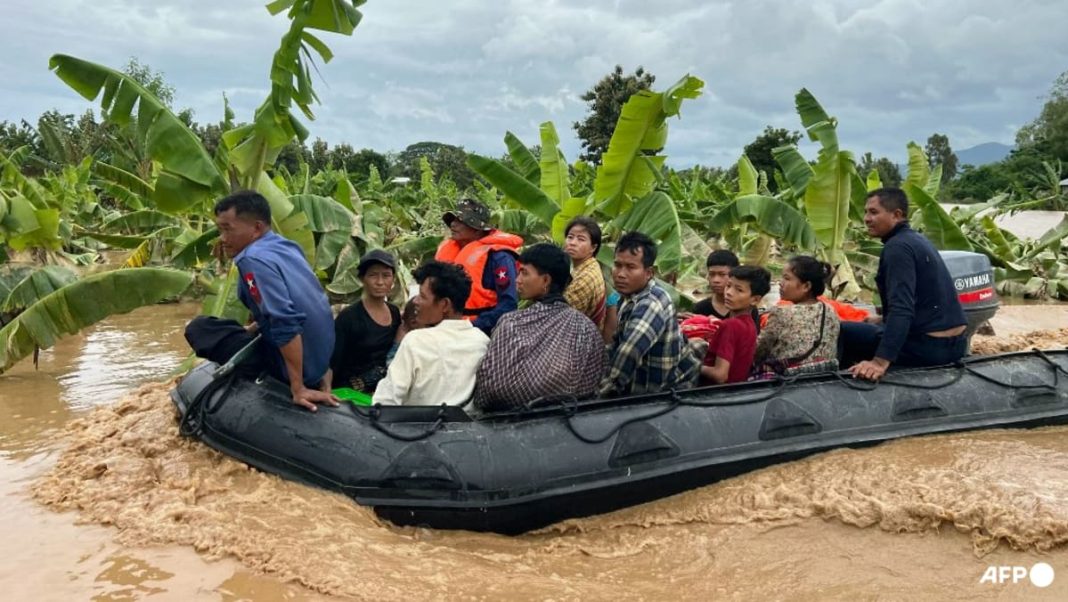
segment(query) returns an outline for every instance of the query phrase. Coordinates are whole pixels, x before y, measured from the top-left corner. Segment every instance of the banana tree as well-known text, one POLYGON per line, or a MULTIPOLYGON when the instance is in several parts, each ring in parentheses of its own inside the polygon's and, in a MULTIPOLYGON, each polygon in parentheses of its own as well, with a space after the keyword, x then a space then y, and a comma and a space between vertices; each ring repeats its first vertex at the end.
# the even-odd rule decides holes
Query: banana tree
POLYGON ((498 160, 476 155, 469 156, 468 165, 511 200, 536 217, 541 226, 548 229, 555 241, 562 242, 564 225, 576 215, 592 214, 606 223, 605 230, 609 238, 625 230, 635 229, 645 232, 659 242, 658 268, 666 275, 678 272, 682 265, 682 240, 687 237, 674 201, 667 193, 668 185, 660 173, 666 156, 661 154, 668 136, 667 118, 678 116, 684 100, 698 97, 704 84, 700 79, 687 75, 664 92, 643 91, 635 94, 625 103, 601 165, 593 176, 593 188, 586 197, 575 196, 576 189, 584 190, 589 180, 589 167, 584 164, 574 165, 575 179, 558 147, 559 139, 552 122, 543 123, 540 128, 541 156, 538 166, 537 185, 533 180, 534 171, 518 148, 513 134, 506 135, 506 144, 519 172, 498 160), (656 189, 663 182, 664 190, 656 189))

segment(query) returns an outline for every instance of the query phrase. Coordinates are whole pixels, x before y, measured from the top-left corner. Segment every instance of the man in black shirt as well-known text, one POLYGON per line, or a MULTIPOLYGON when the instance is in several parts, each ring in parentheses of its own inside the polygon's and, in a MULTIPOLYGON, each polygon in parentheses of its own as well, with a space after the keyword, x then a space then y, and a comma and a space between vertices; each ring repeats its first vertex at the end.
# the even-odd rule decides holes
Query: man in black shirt
POLYGON ((882 305, 882 315, 869 318, 865 323, 843 322, 840 338, 842 351, 841 366, 848 366, 854 377, 875 380, 880 379, 891 365, 906 366, 927 366, 953 363, 964 355, 966 320, 950 275, 937 250, 925 237, 910 228, 908 221, 908 199, 900 188, 884 188, 869 193, 866 203, 864 220, 869 234, 884 241, 876 281, 882 305))

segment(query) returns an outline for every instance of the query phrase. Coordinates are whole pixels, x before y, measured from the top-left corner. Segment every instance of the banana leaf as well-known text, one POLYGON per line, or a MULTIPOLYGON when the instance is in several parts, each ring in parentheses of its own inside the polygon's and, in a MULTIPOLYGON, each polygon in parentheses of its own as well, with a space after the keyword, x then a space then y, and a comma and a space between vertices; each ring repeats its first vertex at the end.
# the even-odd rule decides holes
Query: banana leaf
POLYGON ((187 289, 192 279, 190 274, 176 270, 160 268, 136 268, 115 270, 89 276, 61 288, 43 297, 28 307, 0 330, 0 372, 7 370, 17 362, 37 350, 49 348, 63 335, 72 334, 111 315, 128 312, 136 308, 177 296, 187 289))
POLYGON ((868 187, 869 183, 860 177, 854 166, 850 175, 851 180, 849 216, 850 220, 857 224, 863 224, 866 202, 869 191, 868 187))
POLYGON ((431 236, 417 236, 401 237, 394 240, 392 244, 387 249, 400 258, 411 259, 410 263, 414 265, 419 265, 426 259, 432 256, 444 237, 437 235, 431 236))
POLYGON ((597 205, 611 218, 626 212, 633 199, 640 198, 652 191, 656 181, 656 175, 650 164, 658 171, 662 167, 665 157, 659 154, 665 146, 668 133, 666 118, 678 115, 683 101, 699 97, 705 82, 687 74, 666 91, 661 93, 644 90, 633 94, 623 107, 594 182, 594 198, 597 205), (642 157, 647 157, 651 161, 638 160, 642 157))
POLYGON ((924 235, 940 250, 955 250, 974 251, 973 247, 959 226, 941 206, 921 187, 907 181, 904 190, 913 204, 921 210, 921 217, 924 235))
MULTIPOLYGON (((504 140, 508 150, 509 155, 515 164, 518 171, 526 179, 533 184, 537 184, 542 180, 541 170, 538 159, 531 151, 519 138, 510 132, 506 132, 504 140)), ((547 122, 541 125, 543 129, 548 123, 551 127, 551 122, 547 122)), ((544 143, 541 151, 545 152, 544 143)), ((555 127, 552 132, 555 134, 555 127)), ((558 138, 556 144, 559 144, 558 138)))
POLYGON ((327 232, 342 231, 346 237, 350 234, 355 224, 355 216, 352 211, 333 198, 309 194, 302 194, 289 197, 296 210, 304 213, 307 217, 309 228, 314 232, 327 232))
POLYGON ((646 234, 658 244, 656 265, 662 275, 678 272, 682 263, 681 227, 674 203, 668 195, 659 191, 654 191, 637 200, 630 211, 620 217, 618 224, 620 232, 639 231, 646 234))
POLYGON ((137 210, 143 209, 146 201, 153 199, 155 192, 153 186, 136 175, 120 168, 111 165, 107 163, 97 161, 92 164, 92 172, 98 177, 98 183, 108 194, 121 201, 128 207, 137 210))
POLYGON ((552 232, 552 237, 555 242, 562 245, 565 239, 565 230, 569 222, 573 219, 578 216, 586 214, 588 209, 588 202, 586 198, 573 198, 568 199, 564 203, 561 210, 553 217, 552 232))
POLYGON ((209 292, 202 303, 202 314, 216 317, 233 319, 244 324, 248 319, 249 314, 248 310, 240 301, 237 295, 239 272, 235 263, 231 263, 225 276, 207 281, 202 280, 209 292))
POLYGON ((33 215, 38 227, 28 230, 22 230, 9 236, 8 244, 13 250, 20 251, 30 248, 42 248, 52 250, 59 250, 63 244, 63 240, 60 235, 60 213, 58 209, 35 209, 33 215))
POLYGON ((150 157, 159 164, 161 169, 153 190, 153 200, 159 209, 173 213, 179 212, 226 191, 226 182, 196 135, 158 99, 129 76, 106 67, 66 55, 58 54, 50 58, 50 69, 70 87, 90 101, 100 97, 100 105, 108 121, 122 126, 132 123, 136 105, 136 130, 139 144, 143 145, 150 157))
POLYGON ((980 219, 980 223, 986 236, 990 243, 994 245, 993 250, 998 258, 1006 262, 1016 262, 1018 260, 1011 244, 1004 235, 1003 231, 997 225, 994 219, 991 215, 985 215, 980 219))
POLYGON ((152 247, 153 241, 150 239, 146 239, 135 249, 127 257, 123 264, 123 268, 139 268, 147 266, 151 259, 152 253, 152 247))
POLYGON ((962 226, 984 211, 1000 206, 1002 203, 1011 198, 1009 194, 1001 193, 982 203, 971 204, 965 207, 954 207, 950 215, 956 222, 962 226))
POLYGON ((179 249, 173 254, 170 260, 175 267, 184 268, 191 268, 199 266, 213 258, 212 250, 220 232, 213 227, 200 234, 196 238, 179 249))
POLYGON ((804 251, 813 251, 817 245, 817 238, 815 232, 804 215, 786 203, 772 197, 757 195, 748 195, 739 197, 715 214, 708 224, 707 229, 714 233, 721 233, 744 224, 751 224, 759 231, 804 251))
POLYGON ((923 149, 914 142, 909 142, 907 146, 908 158, 908 174, 902 188, 906 188, 909 184, 913 186, 924 191, 930 180, 930 172, 928 159, 923 149))
POLYGON ((1052 246, 1061 244, 1065 237, 1068 237, 1068 216, 1065 216, 1057 225, 1046 232, 1024 256, 1023 259, 1031 259, 1052 246))
POLYGON ((753 195, 758 194, 758 175, 756 170, 747 156, 742 155, 737 163, 739 187, 739 195, 753 195))
POLYGON ((552 121, 541 123, 540 129, 541 151, 541 159, 539 165, 541 190, 552 200, 556 207, 561 208, 571 198, 569 186, 569 167, 558 148, 559 138, 552 121))
POLYGON ((45 189, 36 181, 27 177, 22 174, 20 166, 14 159, 20 152, 17 150, 6 157, 0 152, 0 166, 4 181, 36 209, 48 209, 49 204, 45 189))
POLYGON ((360 290, 362 285, 357 275, 357 268, 361 252, 356 243, 351 238, 338 254, 333 280, 325 287, 327 291, 339 295, 350 295, 360 290))
POLYGON ((872 192, 883 187, 883 184, 880 176, 877 170, 872 169, 868 174, 865 184, 866 184, 866 192, 872 192))
MULTIPOLYGON (((333 198, 346 209, 354 214, 359 212, 357 207, 361 205, 361 201, 358 193, 351 183, 346 175, 337 182, 337 186, 334 193, 333 198)), ((306 190, 301 194, 308 194, 306 190)), ((304 169, 307 169, 306 164, 304 169)))
POLYGON ((848 151, 840 151, 833 154, 822 153, 807 187, 804 198, 805 212, 818 241, 823 247, 833 250, 841 250, 844 242, 852 199, 851 191, 853 183, 852 177, 855 172, 852 156, 848 151))
POLYGON ((77 280, 77 275, 69 269, 59 266, 45 266, 28 273, 16 284, 12 287, 0 308, 1 313, 11 313, 20 311, 59 289, 77 280))
POLYGON ((811 141, 819 143, 821 147, 820 155, 834 155, 840 150, 836 132, 837 120, 829 116, 812 94, 807 89, 802 88, 795 97, 796 110, 811 141))
POLYGON ((9 234, 17 234, 30 232, 41 227, 37 219, 37 208, 28 200, 19 194, 8 199, 6 206, 6 213, 3 217, 2 224, 9 234))
POLYGON ((772 149, 772 156, 779 165, 793 195, 799 197, 803 196, 806 188, 813 174, 813 168, 804 158, 793 144, 772 149))
POLYGON ((942 165, 940 164, 934 167, 930 172, 927 182, 924 187, 925 191, 933 198, 937 199, 940 189, 942 179, 943 169, 942 165))
POLYGON ((333 267, 339 254, 344 247, 350 240, 350 232, 345 230, 332 230, 322 234, 317 245, 315 259, 315 263, 313 267, 315 271, 326 271, 333 267))
POLYGON ((157 231, 162 228, 180 225, 179 219, 169 214, 153 210, 141 210, 125 214, 105 222, 104 227, 110 231, 134 232, 157 231))
POLYGON ((747 245, 744 251, 744 258, 742 263, 749 265, 754 265, 763 266, 767 263, 771 256, 772 244, 772 239, 765 234, 761 233, 751 240, 747 245))
POLYGON ((531 213, 545 226, 551 228, 554 216, 560 209, 544 191, 521 175, 509 168, 499 161, 472 153, 467 159, 468 166, 474 171, 485 178, 493 185, 523 208, 531 213))

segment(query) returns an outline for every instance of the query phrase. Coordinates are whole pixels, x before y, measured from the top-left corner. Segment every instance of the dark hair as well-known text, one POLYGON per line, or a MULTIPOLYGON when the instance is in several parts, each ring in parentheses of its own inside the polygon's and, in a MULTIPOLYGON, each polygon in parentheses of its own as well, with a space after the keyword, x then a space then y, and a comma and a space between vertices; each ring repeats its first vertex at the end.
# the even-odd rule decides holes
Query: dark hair
POLYGON ((526 248, 519 257, 519 263, 531 266, 536 269, 539 274, 547 274, 550 278, 549 294, 562 294, 571 281, 570 268, 570 259, 562 249, 552 243, 539 243, 526 248))
POLYGON ((451 301, 454 311, 459 313, 463 311, 470 293, 472 284, 469 277, 459 265, 432 260, 419 267, 413 272, 413 276, 420 285, 425 281, 429 280, 430 289, 436 299, 447 299, 451 301))
POLYGON ((602 231, 598 223, 592 218, 588 216, 577 216, 568 223, 565 229, 565 237, 569 234, 571 229, 576 226, 580 226, 586 230, 590 236, 591 242, 594 248, 593 253, 596 256, 601 247, 602 237, 602 231))
POLYGON ((724 266, 733 268, 741 265, 736 254, 729 250, 713 250, 708 256, 706 262, 706 267, 713 267, 724 266))
POLYGON ((887 187, 877 189, 868 193, 865 199, 877 198, 881 206, 887 211, 891 213, 896 210, 901 210, 903 216, 907 219, 909 211, 909 202, 906 194, 902 189, 894 187, 887 187))
POLYGON ((217 202, 214 208, 214 214, 218 215, 233 208, 236 216, 241 217, 250 216, 257 220, 264 221, 270 228, 271 222, 271 212, 269 203, 261 194, 252 190, 240 190, 225 197, 217 202))
POLYGON ((759 266, 744 265, 733 267, 730 272, 730 277, 736 279, 745 281, 749 283, 752 295, 762 296, 766 295, 770 290, 771 274, 764 268, 759 266))
POLYGON ((828 264, 810 256, 795 256, 789 260, 787 264, 795 276, 802 282, 808 282, 811 286, 811 293, 813 297, 817 297, 825 291, 827 283, 831 278, 834 269, 828 264))
POLYGON ((657 254, 656 244, 650 237, 643 233, 638 231, 629 231, 621 236, 615 247, 615 252, 628 251, 636 254, 638 250, 642 250, 642 258, 643 266, 647 268, 652 267, 656 260, 657 254))

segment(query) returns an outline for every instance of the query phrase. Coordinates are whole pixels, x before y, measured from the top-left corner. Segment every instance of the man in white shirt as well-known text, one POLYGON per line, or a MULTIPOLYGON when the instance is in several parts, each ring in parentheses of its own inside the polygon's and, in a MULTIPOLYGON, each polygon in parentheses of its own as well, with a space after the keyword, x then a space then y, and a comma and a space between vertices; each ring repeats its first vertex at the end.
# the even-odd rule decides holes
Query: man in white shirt
POLYGON ((464 317, 463 311, 471 288, 471 280, 460 266, 438 261, 430 261, 414 271, 413 276, 420 285, 419 293, 414 301, 417 309, 416 320, 421 327, 405 335, 384 379, 379 382, 372 401, 385 405, 462 405, 470 398, 474 388, 476 371, 489 343, 489 338, 464 317))

